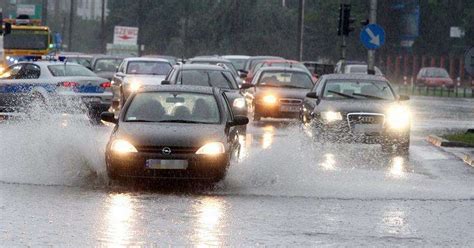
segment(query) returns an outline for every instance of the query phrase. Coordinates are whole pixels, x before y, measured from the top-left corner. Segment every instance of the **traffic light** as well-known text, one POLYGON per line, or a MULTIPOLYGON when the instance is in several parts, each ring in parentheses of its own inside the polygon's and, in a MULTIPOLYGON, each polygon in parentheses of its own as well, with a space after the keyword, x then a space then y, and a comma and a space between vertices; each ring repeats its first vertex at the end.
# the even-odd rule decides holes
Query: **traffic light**
POLYGON ((355 21, 355 19, 350 17, 351 5, 349 4, 344 4, 343 9, 343 27, 342 31, 343 35, 348 36, 349 33, 355 30, 353 26, 352 28, 352 25, 355 21))

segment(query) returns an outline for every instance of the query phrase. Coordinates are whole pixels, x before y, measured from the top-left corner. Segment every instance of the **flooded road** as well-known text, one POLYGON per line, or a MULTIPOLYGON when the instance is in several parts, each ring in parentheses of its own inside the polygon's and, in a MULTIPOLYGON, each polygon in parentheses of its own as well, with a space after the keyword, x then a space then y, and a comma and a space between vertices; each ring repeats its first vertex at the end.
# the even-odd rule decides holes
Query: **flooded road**
POLYGON ((415 116, 409 157, 386 156, 377 145, 349 144, 315 144, 295 122, 268 120, 250 124, 247 136, 242 138, 243 149, 239 161, 232 165, 225 180, 212 188, 179 183, 164 183, 156 185, 109 186, 106 178, 103 152, 111 127, 93 127, 79 121, 66 123, 53 120, 38 124, 5 124, 0 127, 2 158, 0 164, 0 237, 3 246, 106 246, 116 247, 133 245, 150 247, 167 245, 226 246, 284 245, 289 246, 313 246, 333 244, 339 246, 391 245, 412 246, 468 246, 474 242, 472 231, 474 220, 474 170, 449 154, 429 145, 425 140, 426 134, 464 128, 474 121, 474 99, 435 99, 418 97, 410 101, 415 116))

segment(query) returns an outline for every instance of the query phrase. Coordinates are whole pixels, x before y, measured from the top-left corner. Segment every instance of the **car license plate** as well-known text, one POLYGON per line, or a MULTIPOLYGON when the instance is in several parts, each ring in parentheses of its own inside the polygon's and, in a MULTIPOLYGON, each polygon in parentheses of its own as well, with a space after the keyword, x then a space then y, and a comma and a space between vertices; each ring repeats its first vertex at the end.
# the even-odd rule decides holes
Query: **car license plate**
POLYGON ((300 110, 300 106, 281 106, 280 109, 281 112, 299 112, 300 110))
POLYGON ((382 129, 382 126, 378 124, 355 124, 353 128, 353 132, 355 133, 362 134, 377 134, 381 133, 382 129))
POLYGON ((145 167, 149 169, 175 169, 173 170, 187 169, 188 165, 188 161, 186 160, 166 160, 154 159, 150 159, 146 161, 146 163, 145 167))

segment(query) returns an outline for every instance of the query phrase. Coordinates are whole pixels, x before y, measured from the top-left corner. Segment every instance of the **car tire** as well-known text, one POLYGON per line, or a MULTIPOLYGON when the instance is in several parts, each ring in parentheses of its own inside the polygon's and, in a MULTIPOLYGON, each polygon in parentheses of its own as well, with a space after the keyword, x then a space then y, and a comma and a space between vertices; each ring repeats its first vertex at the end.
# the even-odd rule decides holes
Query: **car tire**
POLYGON ((261 116, 259 115, 255 112, 254 111, 253 117, 253 121, 260 121, 261 120, 261 116))

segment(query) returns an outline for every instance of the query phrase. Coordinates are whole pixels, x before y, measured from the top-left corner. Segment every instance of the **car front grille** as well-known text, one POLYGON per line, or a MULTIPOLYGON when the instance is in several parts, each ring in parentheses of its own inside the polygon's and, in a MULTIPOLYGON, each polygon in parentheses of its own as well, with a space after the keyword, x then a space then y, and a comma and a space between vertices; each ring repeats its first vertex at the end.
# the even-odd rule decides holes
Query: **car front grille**
POLYGON ((164 146, 138 146, 136 147, 139 152, 149 153, 162 154, 166 154, 164 153, 163 152, 164 148, 169 148, 171 151, 171 153, 165 155, 182 154, 194 154, 200 148, 192 147, 182 147, 164 146))

